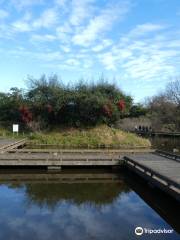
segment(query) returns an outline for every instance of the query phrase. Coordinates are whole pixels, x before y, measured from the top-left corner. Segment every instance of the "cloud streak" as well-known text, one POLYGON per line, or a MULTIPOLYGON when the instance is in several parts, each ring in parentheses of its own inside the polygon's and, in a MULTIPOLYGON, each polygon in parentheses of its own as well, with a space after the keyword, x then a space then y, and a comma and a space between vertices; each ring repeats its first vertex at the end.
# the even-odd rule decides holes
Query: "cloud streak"
POLYGON ((112 27, 114 22, 118 19, 122 19, 124 16, 129 10, 129 4, 128 6, 127 3, 122 5, 117 5, 108 7, 102 11, 101 12, 98 16, 96 16, 90 20, 87 26, 80 32, 76 34, 73 38, 73 43, 79 45, 85 46, 89 46, 92 43, 99 38, 100 35, 103 36, 105 32, 109 31, 112 27))
POLYGON ((139 25, 137 26, 124 36, 121 38, 117 45, 112 47, 110 51, 98 55, 99 59, 104 65, 107 70, 119 70, 119 68, 124 72, 126 77, 140 81, 156 79, 163 76, 171 76, 176 70, 176 66, 177 62, 180 62, 180 49, 178 49, 179 44, 178 37, 178 31, 176 37, 170 37, 174 35, 165 32, 167 31, 162 32, 162 30, 166 30, 166 26, 148 23, 148 24, 139 25), (143 35, 143 38, 140 37, 143 35))

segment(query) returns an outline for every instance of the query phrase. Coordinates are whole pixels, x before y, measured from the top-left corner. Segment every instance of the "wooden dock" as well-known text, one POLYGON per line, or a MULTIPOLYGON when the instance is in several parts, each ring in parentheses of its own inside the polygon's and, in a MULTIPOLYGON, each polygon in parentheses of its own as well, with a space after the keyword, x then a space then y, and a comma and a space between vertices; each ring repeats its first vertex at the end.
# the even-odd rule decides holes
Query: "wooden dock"
POLYGON ((26 142, 26 139, 16 140, 18 139, 8 139, 0 138, 0 150, 2 153, 7 151, 10 150, 15 149, 21 146, 24 146, 26 142))
POLYGON ((144 178, 148 180, 151 184, 155 185, 161 189, 174 197, 178 200, 180 200, 180 165, 179 156, 174 157, 174 156, 170 157, 170 153, 167 157, 163 151, 162 153, 158 152, 156 153, 140 154, 128 155, 124 157, 125 163, 126 166, 144 178))
POLYGON ((50 167, 73 166, 112 166, 119 165, 120 163, 119 154, 111 153, 107 154, 99 153, 88 153, 86 154, 71 152, 65 154, 57 152, 41 153, 42 152, 35 153, 29 152, 31 153, 25 152, 27 153, 16 152, 14 153, 8 153, 0 154, 0 166, 39 166, 50 167))
POLYGON ((152 184, 157 186, 178 200, 180 200, 180 155, 178 155, 160 151, 156 151, 148 149, 128 149, 124 150, 112 149, 78 149, 74 150, 70 149, 16 149, 20 146, 24 145, 26 141, 25 139, 19 141, 13 140, 4 140, 0 139, 0 167, 43 167, 54 170, 58 170, 65 166, 71 167, 78 166, 82 166, 86 167, 91 166, 101 166, 103 167, 108 166, 110 167, 124 165, 147 180, 152 184))
POLYGON ((53 167, 70 166, 117 166, 124 162, 123 161, 124 156, 131 152, 132 154, 139 153, 146 153, 151 151, 150 149, 142 150, 143 149, 135 150, 130 149, 122 150, 102 150, 94 149, 88 150, 78 149, 74 150, 62 149, 63 150, 53 149, 49 150, 45 149, 12 149, 14 150, 9 150, 2 154, 0 154, 0 166, 40 166, 49 167, 55 168, 53 167))

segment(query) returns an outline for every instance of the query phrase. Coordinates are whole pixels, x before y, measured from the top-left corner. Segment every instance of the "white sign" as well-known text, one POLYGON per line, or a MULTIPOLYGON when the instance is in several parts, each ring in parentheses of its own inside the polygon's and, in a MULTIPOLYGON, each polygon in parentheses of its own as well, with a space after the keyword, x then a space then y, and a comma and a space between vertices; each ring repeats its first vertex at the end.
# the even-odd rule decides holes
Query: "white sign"
POLYGON ((13 132, 17 132, 18 134, 19 130, 19 125, 17 124, 13 124, 13 132))

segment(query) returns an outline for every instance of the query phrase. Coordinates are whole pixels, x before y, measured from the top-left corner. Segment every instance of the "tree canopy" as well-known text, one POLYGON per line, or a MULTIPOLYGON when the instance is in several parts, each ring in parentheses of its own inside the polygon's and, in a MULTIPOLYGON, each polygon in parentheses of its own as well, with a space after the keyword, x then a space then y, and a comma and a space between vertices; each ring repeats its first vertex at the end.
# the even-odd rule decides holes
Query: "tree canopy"
POLYGON ((43 74, 38 80, 32 77, 28 77, 28 88, 25 93, 23 90, 16 88, 12 88, 10 92, 6 94, 4 93, 0 93, 0 121, 16 121, 32 128, 44 128, 53 125, 58 125, 75 126, 75 127, 96 125, 99 123, 104 123, 111 124, 119 119, 129 115, 131 110, 133 101, 131 97, 127 95, 116 86, 105 81, 101 81, 96 84, 87 84, 82 81, 73 86, 65 85, 59 81, 57 76, 53 75, 48 78, 43 74))
POLYGON ((152 122, 152 126, 154 130, 171 131, 180 131, 180 79, 176 78, 175 80, 167 84, 165 91, 155 96, 148 100, 147 109, 147 110, 152 122))

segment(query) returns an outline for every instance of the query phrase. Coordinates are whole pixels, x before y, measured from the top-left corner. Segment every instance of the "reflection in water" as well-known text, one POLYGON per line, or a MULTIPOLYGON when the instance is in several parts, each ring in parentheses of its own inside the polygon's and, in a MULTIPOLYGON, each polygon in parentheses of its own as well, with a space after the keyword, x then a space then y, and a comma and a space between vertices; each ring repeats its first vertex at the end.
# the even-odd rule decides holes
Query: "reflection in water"
POLYGON ((99 205, 111 203, 118 197, 119 193, 127 192, 128 188, 126 185, 117 183, 110 183, 106 184, 100 183, 99 184, 95 183, 81 183, 69 184, 62 183, 58 184, 26 184, 26 193, 28 196, 28 200, 32 202, 41 206, 45 204, 49 206, 53 206, 60 202, 65 201, 63 200, 71 201, 76 204, 78 204, 90 202, 96 205, 99 205))
MULTIPOLYGON (((100 239, 104 240, 135 239, 134 230, 136 226, 140 226, 148 228, 163 228, 172 229, 170 217, 167 222, 162 218, 150 207, 142 199, 148 199, 142 192, 149 191, 149 196, 154 191, 142 185, 142 190, 137 179, 123 173, 125 172, 113 173, 102 171, 89 172, 89 171, 74 172, 67 171, 55 174, 41 173, 20 173, 16 172, 12 173, 0 173, 0 239, 16 239, 20 240, 29 239, 68 239, 79 240, 100 239)), ((160 238, 153 238, 156 239, 178 239, 178 234, 174 232, 174 234, 164 235, 160 238)), ((150 239, 149 235, 143 235, 141 239, 150 239)), ((178 229, 178 224, 172 226, 178 229)), ((159 204, 154 196, 154 201, 159 204)))

